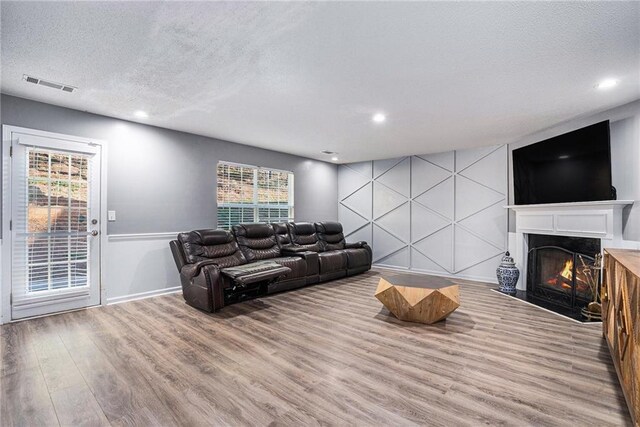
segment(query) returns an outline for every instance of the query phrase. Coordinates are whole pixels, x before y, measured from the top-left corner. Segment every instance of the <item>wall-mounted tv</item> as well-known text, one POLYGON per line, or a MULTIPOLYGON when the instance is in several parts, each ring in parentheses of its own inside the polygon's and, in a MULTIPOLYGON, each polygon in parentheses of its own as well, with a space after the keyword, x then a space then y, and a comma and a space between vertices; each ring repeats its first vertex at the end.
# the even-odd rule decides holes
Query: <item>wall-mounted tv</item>
POLYGON ((591 201, 614 199, 611 178, 610 133, 608 120, 572 132, 517 149, 513 151, 514 195, 516 205, 591 201))

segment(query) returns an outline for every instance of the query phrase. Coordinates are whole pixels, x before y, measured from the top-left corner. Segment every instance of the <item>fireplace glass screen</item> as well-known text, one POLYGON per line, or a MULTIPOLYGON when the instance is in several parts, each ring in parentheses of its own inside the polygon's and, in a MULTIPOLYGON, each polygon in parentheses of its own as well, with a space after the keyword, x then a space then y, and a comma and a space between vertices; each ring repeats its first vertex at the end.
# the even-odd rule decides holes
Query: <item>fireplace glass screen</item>
POLYGON ((600 243, 598 239, 551 236, 529 235, 529 253, 527 271, 527 298, 542 302, 568 312, 577 313, 591 301, 594 297, 588 283, 586 273, 594 262, 596 254, 600 252, 600 243))

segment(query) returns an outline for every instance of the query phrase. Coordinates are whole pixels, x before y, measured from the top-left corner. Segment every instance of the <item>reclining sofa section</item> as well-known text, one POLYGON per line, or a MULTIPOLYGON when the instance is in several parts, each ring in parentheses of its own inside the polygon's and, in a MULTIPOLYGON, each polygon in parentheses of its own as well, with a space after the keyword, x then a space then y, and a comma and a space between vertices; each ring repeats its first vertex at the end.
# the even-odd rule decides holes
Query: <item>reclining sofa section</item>
POLYGON ((296 288, 307 285, 362 273, 371 268, 372 252, 367 242, 345 243, 342 224, 335 222, 318 222, 320 223, 240 224, 234 226, 232 232, 221 230, 197 230, 178 234, 177 240, 170 241, 170 247, 180 275, 185 300, 189 305, 202 310, 213 312, 231 303, 258 296, 296 288))

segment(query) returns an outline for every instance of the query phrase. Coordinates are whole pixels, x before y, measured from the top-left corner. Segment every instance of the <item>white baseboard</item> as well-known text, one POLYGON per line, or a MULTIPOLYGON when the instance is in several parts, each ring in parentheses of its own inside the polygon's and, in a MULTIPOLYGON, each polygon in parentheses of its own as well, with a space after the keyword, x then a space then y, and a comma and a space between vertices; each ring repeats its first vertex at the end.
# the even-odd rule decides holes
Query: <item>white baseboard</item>
POLYGON ((117 304, 125 302, 143 299, 163 295, 177 293, 182 291, 180 285, 175 287, 155 290, 128 295, 109 298, 106 300, 107 305, 117 304))

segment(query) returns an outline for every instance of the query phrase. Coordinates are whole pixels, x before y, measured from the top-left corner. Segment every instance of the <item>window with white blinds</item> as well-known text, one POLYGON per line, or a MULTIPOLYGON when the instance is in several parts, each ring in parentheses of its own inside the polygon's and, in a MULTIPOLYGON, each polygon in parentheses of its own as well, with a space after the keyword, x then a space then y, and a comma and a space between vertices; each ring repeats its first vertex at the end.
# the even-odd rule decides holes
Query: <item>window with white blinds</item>
POLYGON ((218 228, 225 229, 230 229, 233 225, 241 223, 264 223, 292 221, 294 208, 293 197, 293 185, 294 177, 292 172, 221 162, 217 165, 217 214, 218 228))
POLYGON ((22 179, 14 185, 19 191, 14 194, 17 214, 13 218, 15 231, 14 242, 13 273, 15 301, 53 291, 88 286, 88 261, 89 253, 88 236, 90 156, 83 154, 69 154, 46 149, 27 147, 26 152, 25 164, 14 165, 21 170, 22 179))

